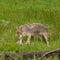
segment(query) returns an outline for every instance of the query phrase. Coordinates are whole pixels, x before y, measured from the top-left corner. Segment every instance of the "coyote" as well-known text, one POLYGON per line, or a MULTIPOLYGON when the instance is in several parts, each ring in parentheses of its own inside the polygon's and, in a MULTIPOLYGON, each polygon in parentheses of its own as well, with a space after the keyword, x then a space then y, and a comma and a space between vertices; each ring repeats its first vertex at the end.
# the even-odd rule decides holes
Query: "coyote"
POLYGON ((48 36, 48 31, 47 27, 42 24, 38 23, 33 23, 31 24, 27 24, 19 26, 17 29, 18 40, 17 43, 22 44, 22 37, 26 35, 27 36, 28 36, 27 42, 25 43, 30 43, 31 36, 35 35, 39 35, 41 39, 42 42, 42 40, 41 36, 43 36, 46 41, 48 47, 49 47, 48 36))

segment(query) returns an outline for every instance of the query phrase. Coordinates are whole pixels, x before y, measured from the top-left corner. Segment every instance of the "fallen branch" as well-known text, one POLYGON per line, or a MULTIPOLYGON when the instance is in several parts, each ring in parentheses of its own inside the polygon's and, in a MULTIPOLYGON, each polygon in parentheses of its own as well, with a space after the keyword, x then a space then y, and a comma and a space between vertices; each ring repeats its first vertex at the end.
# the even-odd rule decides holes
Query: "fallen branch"
POLYGON ((17 56, 19 60, 22 56, 25 60, 25 58, 31 58, 31 59, 35 56, 37 58, 41 58, 38 60, 42 60, 45 55, 47 59, 48 58, 51 56, 55 56, 57 54, 60 60, 60 48, 58 49, 49 51, 45 51, 35 52, 18 52, 14 53, 8 52, 3 53, 3 54, 4 55, 0 54, 0 58, 1 56, 5 56, 5 60, 7 58, 12 58, 10 59, 16 60, 16 58, 17 56))
POLYGON ((42 60, 45 55, 47 58, 48 58, 57 54, 58 54, 59 60, 60 58, 60 48, 55 50, 49 51, 43 54, 40 58, 40 60, 42 60))

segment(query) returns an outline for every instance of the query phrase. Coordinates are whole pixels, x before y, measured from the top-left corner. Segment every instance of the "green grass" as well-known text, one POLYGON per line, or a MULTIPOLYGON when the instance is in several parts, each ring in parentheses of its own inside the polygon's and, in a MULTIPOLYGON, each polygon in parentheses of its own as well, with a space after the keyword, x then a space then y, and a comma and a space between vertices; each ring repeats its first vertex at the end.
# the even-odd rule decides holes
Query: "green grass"
POLYGON ((53 49, 60 48, 60 0, 0 0, 0 52, 9 51, 20 51, 24 52, 37 51, 51 50, 53 49), (50 43, 50 48, 47 47, 46 43, 42 42, 44 43, 39 42, 37 37, 32 39, 31 42, 32 43, 28 45, 24 44, 22 45, 16 44, 16 42, 18 38, 16 34, 16 27, 17 27, 23 24, 27 24, 28 23, 40 23, 44 24, 48 27, 49 33, 49 39, 48 39, 50 43))

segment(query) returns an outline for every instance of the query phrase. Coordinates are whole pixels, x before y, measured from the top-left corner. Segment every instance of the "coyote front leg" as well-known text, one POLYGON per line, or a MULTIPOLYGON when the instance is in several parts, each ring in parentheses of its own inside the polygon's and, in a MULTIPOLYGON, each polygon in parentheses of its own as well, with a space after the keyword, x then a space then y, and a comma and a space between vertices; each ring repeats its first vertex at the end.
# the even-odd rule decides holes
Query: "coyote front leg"
POLYGON ((28 38, 26 44, 30 43, 31 35, 32 34, 28 33, 28 38))
POLYGON ((22 44, 22 35, 19 35, 17 43, 22 44))

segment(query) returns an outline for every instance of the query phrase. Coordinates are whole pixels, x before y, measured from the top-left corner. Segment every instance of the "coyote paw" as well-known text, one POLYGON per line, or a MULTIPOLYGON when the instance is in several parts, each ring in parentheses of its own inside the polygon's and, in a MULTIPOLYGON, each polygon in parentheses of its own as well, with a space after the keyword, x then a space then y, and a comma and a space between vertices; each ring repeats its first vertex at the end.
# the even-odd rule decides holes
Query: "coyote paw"
POLYGON ((30 44, 30 42, 26 42, 26 44, 30 44))
POLYGON ((17 41, 16 43, 22 45, 22 42, 17 41))

